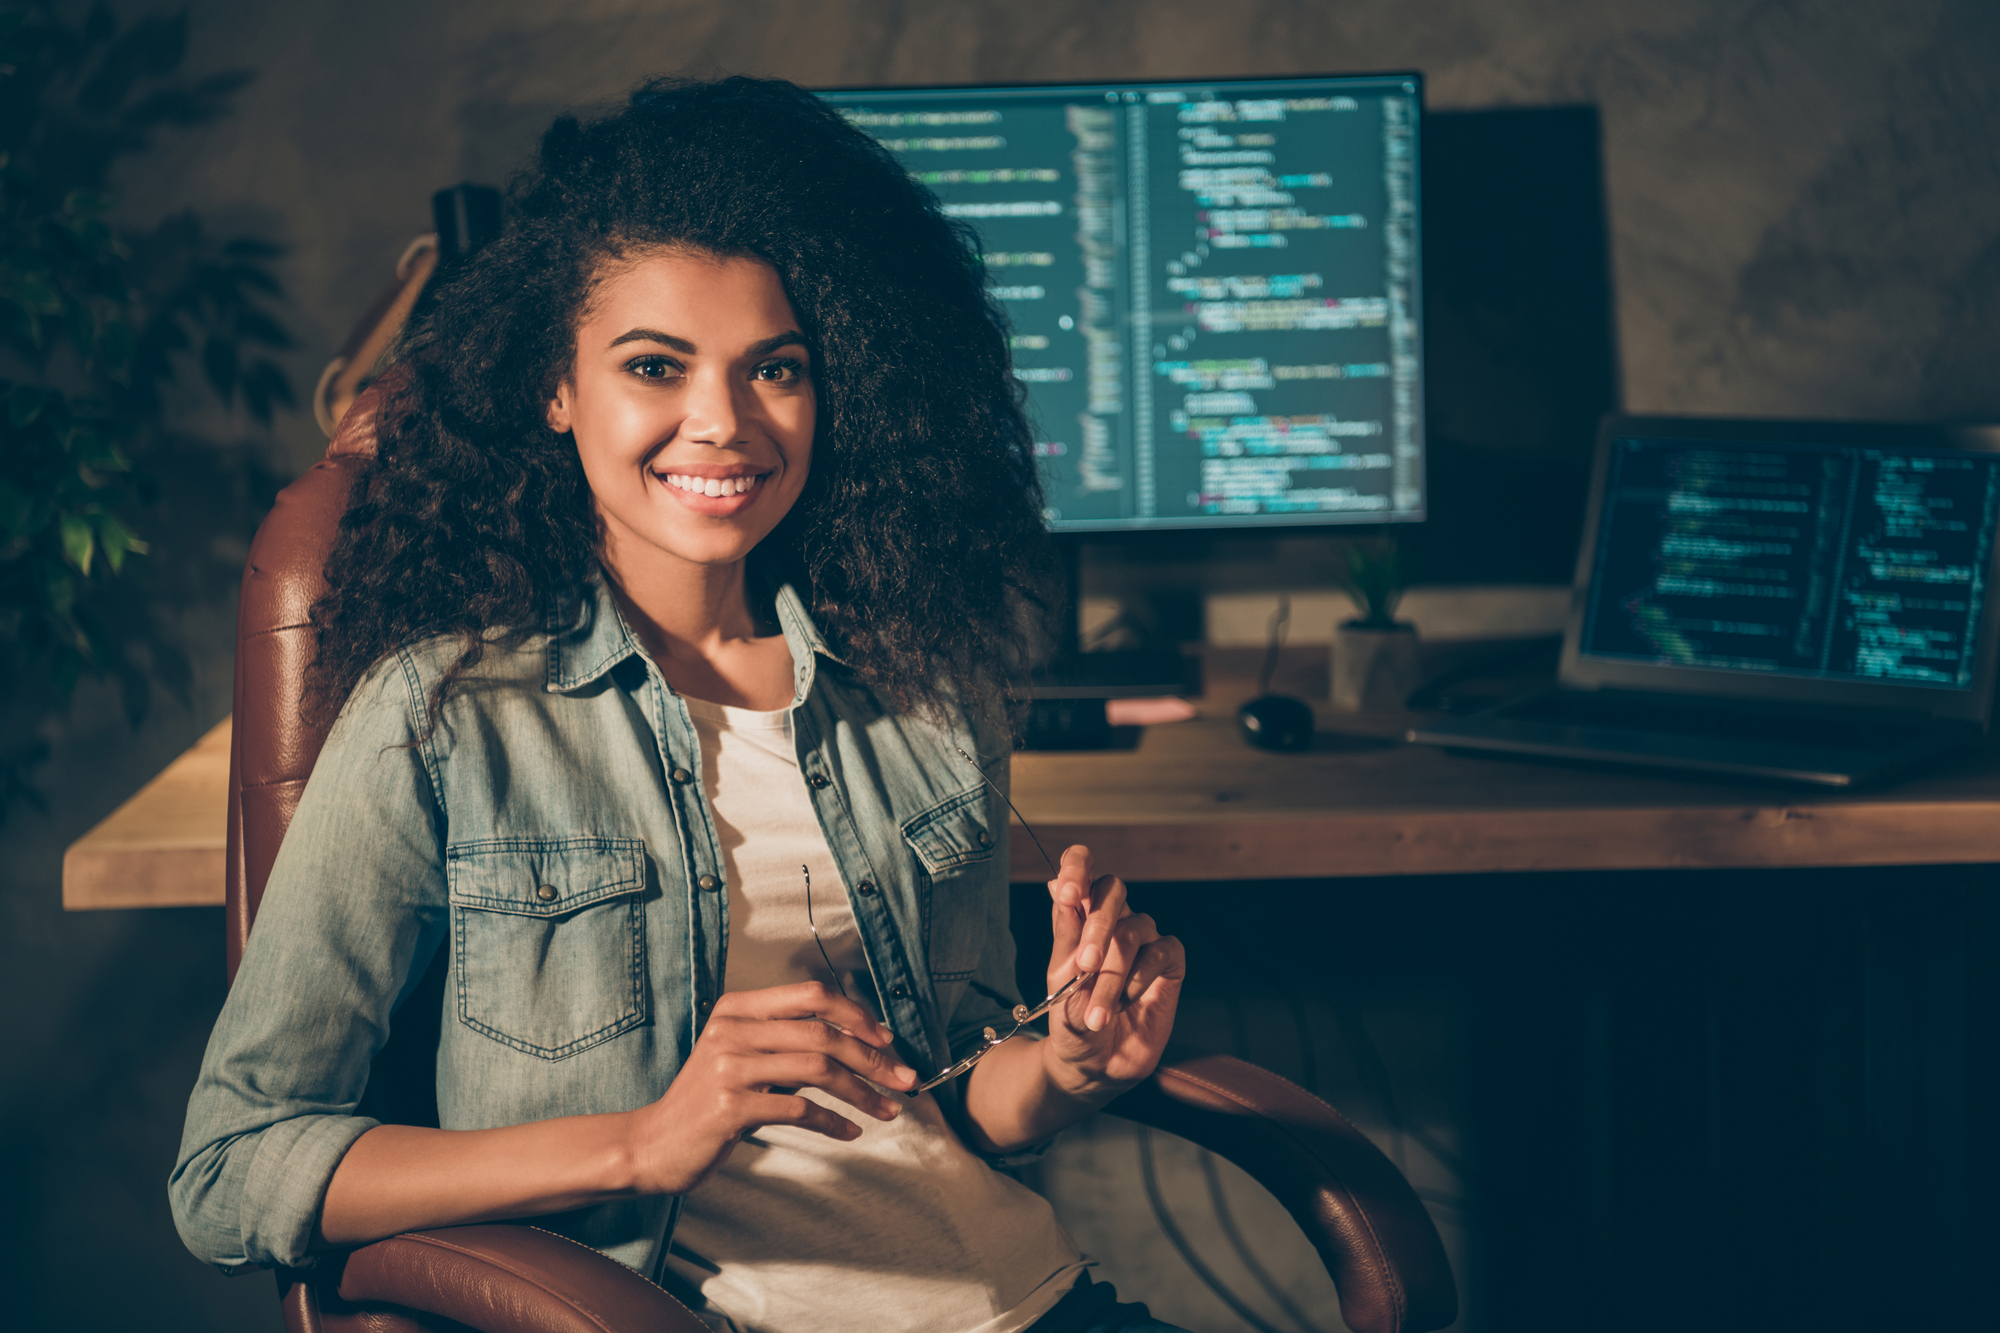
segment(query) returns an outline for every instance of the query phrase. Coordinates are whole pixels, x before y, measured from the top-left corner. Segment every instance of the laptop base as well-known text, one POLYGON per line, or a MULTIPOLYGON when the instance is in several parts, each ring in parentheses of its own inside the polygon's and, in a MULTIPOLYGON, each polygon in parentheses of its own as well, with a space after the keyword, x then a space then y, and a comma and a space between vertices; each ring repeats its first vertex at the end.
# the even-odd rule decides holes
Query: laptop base
POLYGON ((1405 734, 1408 742, 1483 753, 1509 754, 1850 789, 1880 779, 1980 740, 1979 729, 1900 714, 1858 714, 1852 710, 1778 709, 1735 701, 1694 699, 1635 691, 1583 691, 1555 689, 1478 714, 1413 727, 1405 734))

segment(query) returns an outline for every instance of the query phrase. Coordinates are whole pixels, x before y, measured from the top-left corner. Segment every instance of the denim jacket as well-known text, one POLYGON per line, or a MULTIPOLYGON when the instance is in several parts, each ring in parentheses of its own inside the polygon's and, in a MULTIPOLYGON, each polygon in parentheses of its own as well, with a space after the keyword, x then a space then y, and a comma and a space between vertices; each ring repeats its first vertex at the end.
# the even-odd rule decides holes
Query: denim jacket
MULTIPOLYGON (((441 1126, 465 1130, 641 1107, 661 1097, 687 1057, 722 986, 729 925, 720 843, 698 780, 702 767, 688 710, 635 639, 601 581, 575 619, 512 649, 490 648, 425 733, 426 699, 459 645, 433 641, 384 660, 355 690, 328 738, 278 855, 240 969, 206 1051, 169 1189, 176 1223, 192 1252, 220 1268, 309 1265, 325 1188, 345 1151, 377 1121, 356 1115, 373 1058, 438 949, 450 950, 436 1072, 441 1126)), ((795 592, 782 588, 775 605, 795 666, 794 727, 800 771, 847 890, 883 1014, 903 1060, 927 1077, 970 1049, 1016 1002, 1006 873, 1007 808, 959 749, 1004 787, 1009 756, 1002 732, 974 708, 942 725, 891 711, 828 651, 795 592)), ((658 1272, 679 1200, 650 1196, 537 1220, 641 1270, 658 1272)), ((946 1113, 963 1130, 959 1081, 938 1090, 946 1113)))

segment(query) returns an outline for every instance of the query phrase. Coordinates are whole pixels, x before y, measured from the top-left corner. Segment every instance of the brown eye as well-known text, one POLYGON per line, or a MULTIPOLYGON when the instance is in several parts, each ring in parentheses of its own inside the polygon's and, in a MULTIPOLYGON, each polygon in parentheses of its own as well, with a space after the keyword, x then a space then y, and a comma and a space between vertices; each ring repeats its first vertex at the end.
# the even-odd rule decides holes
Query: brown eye
POLYGON ((788 383, 797 381, 803 378, 804 368, 801 363, 790 359, 781 359, 764 363, 758 366, 753 373, 754 377, 761 381, 773 383, 788 383))
POLYGON ((653 356, 638 357, 627 363, 625 369, 638 377, 658 381, 663 381, 678 376, 680 369, 675 363, 665 357, 653 356))

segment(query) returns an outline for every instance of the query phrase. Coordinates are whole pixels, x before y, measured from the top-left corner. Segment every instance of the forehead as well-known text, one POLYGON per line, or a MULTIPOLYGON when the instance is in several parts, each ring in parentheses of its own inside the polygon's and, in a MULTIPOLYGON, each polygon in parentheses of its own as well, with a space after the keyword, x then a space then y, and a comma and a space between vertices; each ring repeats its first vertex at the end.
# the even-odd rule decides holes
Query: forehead
POLYGON ((607 262, 599 271, 578 331, 587 343, 598 332, 614 338, 633 328, 651 328, 695 343, 707 351, 707 343, 755 342, 797 326, 797 319, 775 270, 761 259, 681 249, 654 249, 607 262))

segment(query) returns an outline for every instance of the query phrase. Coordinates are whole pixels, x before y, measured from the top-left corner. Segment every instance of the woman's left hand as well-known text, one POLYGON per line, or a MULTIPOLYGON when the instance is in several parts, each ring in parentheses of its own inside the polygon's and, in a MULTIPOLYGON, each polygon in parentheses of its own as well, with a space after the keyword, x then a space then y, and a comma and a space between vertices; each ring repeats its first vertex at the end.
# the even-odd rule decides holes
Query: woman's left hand
POLYGON ((1072 1094, 1088 1096, 1130 1087, 1153 1073, 1170 1035, 1185 974, 1185 952, 1178 938, 1160 935, 1152 917, 1131 911, 1124 882, 1114 875, 1096 876, 1089 848, 1078 845, 1064 851, 1056 879, 1050 881, 1054 943, 1047 976, 1050 994, 1079 974, 1096 973, 1050 1012, 1050 1038, 1045 1048, 1051 1075, 1072 1094))

